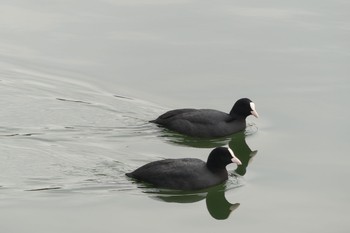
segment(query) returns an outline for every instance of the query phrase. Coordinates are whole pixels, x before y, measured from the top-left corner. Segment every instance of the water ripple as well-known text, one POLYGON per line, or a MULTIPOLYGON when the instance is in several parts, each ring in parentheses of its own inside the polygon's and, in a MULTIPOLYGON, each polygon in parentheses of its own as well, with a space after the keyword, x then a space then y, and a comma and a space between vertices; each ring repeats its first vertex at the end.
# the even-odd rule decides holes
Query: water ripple
MULTIPOLYGON (((156 128, 148 122, 159 109, 151 103, 122 95, 110 93, 91 84, 57 76, 24 69, 13 69, 2 73, 0 85, 0 99, 3 109, 0 119, 0 144, 2 148, 0 170, 0 175, 9 182, 1 184, 3 189, 38 192, 88 192, 92 191, 107 192, 119 190, 130 190, 135 187, 125 178, 125 172, 132 169, 127 165, 129 160, 128 149, 134 141, 145 140, 155 132, 156 128)), ((135 151, 136 156, 141 152, 135 151)))

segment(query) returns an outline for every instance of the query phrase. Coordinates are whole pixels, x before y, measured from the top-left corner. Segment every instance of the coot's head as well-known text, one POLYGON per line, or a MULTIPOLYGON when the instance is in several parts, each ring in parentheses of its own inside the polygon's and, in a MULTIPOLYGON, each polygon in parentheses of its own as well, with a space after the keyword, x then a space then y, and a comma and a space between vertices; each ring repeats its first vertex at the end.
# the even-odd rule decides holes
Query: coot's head
POLYGON ((240 116, 244 118, 245 118, 250 115, 254 115, 257 119, 259 116, 255 108, 255 104, 249 99, 247 98, 242 98, 238 100, 237 100, 232 109, 230 112, 230 115, 235 116, 240 116))
POLYGON ((211 152, 209 155, 207 162, 207 165, 209 169, 214 169, 212 170, 220 169, 224 169, 228 164, 233 163, 237 163, 235 164, 240 165, 242 164, 240 160, 236 157, 231 149, 226 147, 218 147, 211 151, 211 152))

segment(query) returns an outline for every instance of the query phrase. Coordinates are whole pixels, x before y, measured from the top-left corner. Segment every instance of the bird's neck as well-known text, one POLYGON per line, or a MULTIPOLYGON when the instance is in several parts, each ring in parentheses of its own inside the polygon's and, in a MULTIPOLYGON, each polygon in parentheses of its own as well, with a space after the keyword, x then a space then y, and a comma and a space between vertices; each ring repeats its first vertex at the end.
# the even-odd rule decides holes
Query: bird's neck
POLYGON ((226 165, 220 165, 214 162, 207 162, 207 167, 210 171, 215 172, 222 170, 226 170, 226 165))
POLYGON ((245 120, 246 117, 239 114, 233 109, 232 109, 229 114, 233 119, 235 119, 239 120, 240 119, 245 120))

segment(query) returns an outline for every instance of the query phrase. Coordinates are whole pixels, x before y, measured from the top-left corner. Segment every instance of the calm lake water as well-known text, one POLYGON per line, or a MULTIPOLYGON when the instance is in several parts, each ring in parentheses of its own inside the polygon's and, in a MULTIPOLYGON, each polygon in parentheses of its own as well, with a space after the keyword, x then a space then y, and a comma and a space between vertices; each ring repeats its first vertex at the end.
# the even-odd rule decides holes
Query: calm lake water
POLYGON ((27 1, 2 0, 0 4, 0 157, 0 232, 7 232, 164 232, 324 232, 349 232, 350 226, 349 144, 350 54, 350 2, 341 0, 329 1, 223 1, 155 0, 27 1), (211 149, 218 145, 230 145, 245 166, 229 165, 230 177, 226 184, 196 193, 188 193, 154 189, 129 180, 124 174, 148 162, 164 158, 196 157, 205 160, 211 149), (220 140, 200 141, 163 131, 147 121, 170 109, 186 107, 211 108, 229 112, 236 99, 249 96, 255 103, 261 118, 249 117, 247 131, 220 140))

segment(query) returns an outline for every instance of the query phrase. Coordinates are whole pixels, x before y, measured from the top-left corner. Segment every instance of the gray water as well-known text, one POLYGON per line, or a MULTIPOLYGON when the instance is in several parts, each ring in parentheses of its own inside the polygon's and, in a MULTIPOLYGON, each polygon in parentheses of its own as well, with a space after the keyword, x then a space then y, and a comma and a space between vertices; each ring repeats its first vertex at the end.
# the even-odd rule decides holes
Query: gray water
POLYGON ((348 152, 350 81, 349 77, 350 5, 348 1, 210 1, 109 0, 93 1, 13 1, 2 0, 0 4, 0 199, 0 232, 182 232, 349 232, 350 187, 348 181, 350 160, 348 152), (193 193, 159 190, 131 181, 124 174, 148 162, 164 158, 196 157, 205 160, 213 146, 229 144, 244 163, 244 167, 228 166, 230 176, 227 182, 211 189, 193 193), (184 107, 211 108, 228 112, 236 99, 249 96, 255 103, 261 118, 249 117, 247 131, 219 140, 199 141, 166 132, 147 122, 167 110, 184 107))

